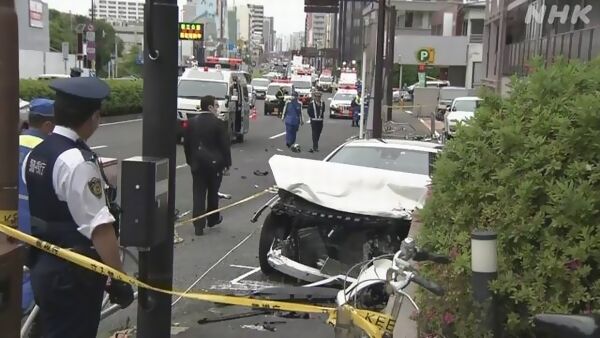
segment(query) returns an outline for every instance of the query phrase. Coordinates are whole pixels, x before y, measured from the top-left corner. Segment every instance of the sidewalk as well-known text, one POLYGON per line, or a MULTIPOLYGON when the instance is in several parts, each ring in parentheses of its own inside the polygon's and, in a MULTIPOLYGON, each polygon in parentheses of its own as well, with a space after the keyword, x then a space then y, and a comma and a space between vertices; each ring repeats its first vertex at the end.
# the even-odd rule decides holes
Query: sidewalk
MULTIPOLYGON (((435 131, 441 134, 443 132, 444 126, 444 122, 442 121, 435 120, 435 131)), ((431 118, 425 117, 421 117, 423 118, 419 118, 420 122, 424 124, 427 129, 431 131, 431 118)))

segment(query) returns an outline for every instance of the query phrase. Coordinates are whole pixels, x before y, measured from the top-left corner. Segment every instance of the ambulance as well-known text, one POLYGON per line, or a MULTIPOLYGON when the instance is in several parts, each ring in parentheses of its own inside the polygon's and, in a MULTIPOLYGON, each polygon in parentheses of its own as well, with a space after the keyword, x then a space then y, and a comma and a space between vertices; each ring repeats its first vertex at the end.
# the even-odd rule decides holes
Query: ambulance
POLYGON ((187 128, 189 119, 199 114, 201 97, 211 95, 215 97, 219 105, 218 112, 218 117, 224 121, 230 133, 231 140, 240 143, 244 141, 244 135, 249 132, 250 98, 246 78, 237 68, 242 64, 242 59, 207 57, 204 65, 187 68, 178 81, 178 90, 177 113, 178 122, 177 141, 182 142, 185 129, 187 128))

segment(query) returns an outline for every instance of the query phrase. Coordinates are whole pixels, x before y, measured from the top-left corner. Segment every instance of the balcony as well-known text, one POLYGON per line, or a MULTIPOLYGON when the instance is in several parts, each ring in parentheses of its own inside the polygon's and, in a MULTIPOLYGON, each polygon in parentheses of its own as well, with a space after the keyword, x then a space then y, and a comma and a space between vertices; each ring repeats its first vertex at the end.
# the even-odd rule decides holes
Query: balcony
POLYGON ((516 74, 523 75, 528 73, 527 65, 535 56, 541 56, 547 63, 551 63, 559 57, 563 57, 570 60, 574 60, 589 61, 600 55, 600 26, 596 26, 585 29, 578 30, 520 42, 511 44, 506 46, 505 58, 503 67, 504 75, 509 75, 516 74))

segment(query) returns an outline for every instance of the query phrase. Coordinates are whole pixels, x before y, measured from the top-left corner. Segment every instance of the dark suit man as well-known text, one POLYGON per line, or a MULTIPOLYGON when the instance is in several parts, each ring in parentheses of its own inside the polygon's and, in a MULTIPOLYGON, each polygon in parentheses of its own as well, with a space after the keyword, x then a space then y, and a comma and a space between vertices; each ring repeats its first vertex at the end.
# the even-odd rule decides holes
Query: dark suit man
MULTIPOLYGON (((230 139, 226 123, 216 116, 219 105, 215 98, 209 95, 201 98, 201 112, 190 120, 188 127, 185 132, 184 143, 184 149, 187 163, 191 169, 193 180, 193 217, 218 209, 219 198, 218 193, 224 171, 228 171, 231 164, 230 139)), ((211 215, 206 219, 197 220, 194 224, 196 235, 202 235, 205 226, 212 227, 222 222, 222 217, 219 213, 211 215)))

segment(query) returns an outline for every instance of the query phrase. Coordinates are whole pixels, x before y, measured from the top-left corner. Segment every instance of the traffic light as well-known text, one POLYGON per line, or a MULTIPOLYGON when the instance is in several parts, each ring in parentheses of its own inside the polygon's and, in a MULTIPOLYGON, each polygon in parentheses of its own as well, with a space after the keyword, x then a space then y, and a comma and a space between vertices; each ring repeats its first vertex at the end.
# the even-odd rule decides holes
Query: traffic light
POLYGON ((179 40, 184 40, 203 41, 204 24, 198 23, 187 23, 183 22, 179 24, 179 40))

